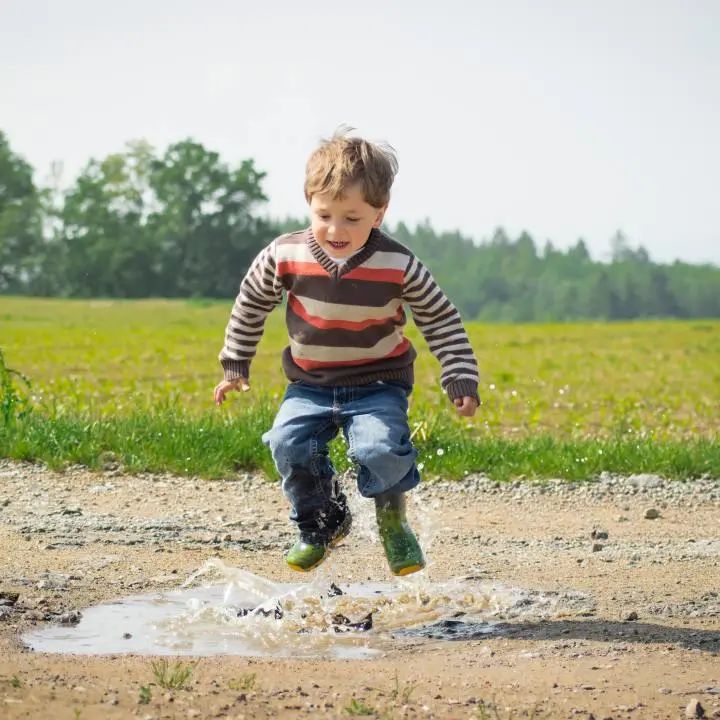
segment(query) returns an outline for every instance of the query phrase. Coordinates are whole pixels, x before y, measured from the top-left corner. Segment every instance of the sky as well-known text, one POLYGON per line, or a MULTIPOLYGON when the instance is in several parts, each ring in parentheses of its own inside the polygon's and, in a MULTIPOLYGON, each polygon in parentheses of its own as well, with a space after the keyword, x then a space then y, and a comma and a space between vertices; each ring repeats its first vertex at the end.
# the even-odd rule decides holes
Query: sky
POLYGON ((267 175, 262 186, 270 199, 266 211, 275 216, 306 216, 302 186, 306 156, 341 124, 352 125, 367 139, 388 141, 397 151, 400 167, 386 220, 413 224, 428 218, 437 230, 458 230, 480 241, 501 225, 513 237, 526 229, 541 247, 548 238, 563 249, 583 237, 596 260, 609 257, 609 238, 620 228, 633 246, 642 244, 656 261, 720 262, 720 0, 494 0, 387 0, 358 3, 237 0, 54 0, 0 0, 0 125, 14 149, 36 168, 36 182, 47 182, 53 161, 63 161, 63 182, 69 185, 88 160, 121 151, 129 139, 146 138, 160 153, 171 143, 191 136, 232 164, 251 157, 267 175))

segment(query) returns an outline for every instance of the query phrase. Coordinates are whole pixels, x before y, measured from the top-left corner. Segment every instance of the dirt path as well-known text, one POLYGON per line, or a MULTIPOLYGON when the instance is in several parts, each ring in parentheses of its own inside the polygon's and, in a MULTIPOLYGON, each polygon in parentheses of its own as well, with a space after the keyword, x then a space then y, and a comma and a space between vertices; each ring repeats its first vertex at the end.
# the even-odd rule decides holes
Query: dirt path
MULTIPOLYGON (((652 477, 608 478, 574 489, 557 482, 544 488, 520 483, 499 487, 481 478, 458 484, 428 484, 415 494, 421 525, 437 533, 429 550, 431 579, 439 581, 470 573, 481 580, 583 601, 562 604, 543 616, 502 614, 495 636, 459 641, 427 641, 399 647, 377 659, 357 661, 219 657, 203 659, 191 677, 189 689, 169 692, 155 686, 148 658, 129 656, 94 657, 45 655, 24 650, 18 638, 24 632, 100 601, 176 587, 211 556, 277 581, 297 581, 299 577, 283 567, 282 553, 292 536, 279 488, 249 476, 233 481, 212 483, 168 476, 125 476, 113 469, 96 475, 77 468, 59 475, 37 466, 0 461, 0 718, 102 719, 109 718, 346 718, 370 709, 387 718, 495 718, 481 703, 496 705, 497 717, 580 718, 684 718, 689 702, 698 699, 707 717, 720 717, 720 483, 708 481, 673 485, 652 477), (143 685, 152 691, 149 703, 138 703, 143 685), (648 509, 659 511, 656 519, 644 518, 648 509)), ((360 531, 336 552, 342 572, 339 582, 389 579, 379 545, 368 545, 360 531)))

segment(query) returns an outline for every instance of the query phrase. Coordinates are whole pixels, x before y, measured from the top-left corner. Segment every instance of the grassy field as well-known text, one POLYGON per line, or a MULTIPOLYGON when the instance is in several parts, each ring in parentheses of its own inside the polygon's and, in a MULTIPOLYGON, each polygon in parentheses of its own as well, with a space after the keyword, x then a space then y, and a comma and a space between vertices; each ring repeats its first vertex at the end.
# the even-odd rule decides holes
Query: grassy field
MULTIPOLYGON (((438 383, 439 367, 413 326, 407 332, 420 352, 410 420, 426 471, 454 476, 483 470, 501 479, 517 475, 584 477, 602 471, 653 471, 679 478, 708 472, 720 476, 720 321, 659 322, 507 326, 471 324, 467 327, 480 364, 482 407, 474 419, 457 418, 438 383)), ((24 386, 14 375, 13 390, 6 384, 0 428, 0 455, 44 459, 54 465, 79 461, 94 466, 111 456, 132 469, 168 469, 213 477, 230 473, 239 468, 272 468, 258 435, 270 423, 285 387, 279 355, 286 342, 282 310, 272 314, 251 371, 252 393, 234 396, 221 410, 212 405, 212 389, 221 376, 217 358, 232 300, 220 303, 184 301, 74 301, 0 297, 0 344, 7 366, 23 373, 32 385, 24 397, 24 386), (31 411, 18 420, 21 399, 31 411)), ((334 448, 335 461, 343 467, 342 446, 334 448)))

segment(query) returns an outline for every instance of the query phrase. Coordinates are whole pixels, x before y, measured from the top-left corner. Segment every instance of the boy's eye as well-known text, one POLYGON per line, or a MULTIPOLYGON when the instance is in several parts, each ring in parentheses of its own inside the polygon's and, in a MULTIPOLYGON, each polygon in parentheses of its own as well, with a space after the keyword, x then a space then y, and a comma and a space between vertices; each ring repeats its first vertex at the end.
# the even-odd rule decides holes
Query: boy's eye
POLYGON ((360 221, 360 218, 346 218, 348 222, 350 222, 355 223, 360 221))

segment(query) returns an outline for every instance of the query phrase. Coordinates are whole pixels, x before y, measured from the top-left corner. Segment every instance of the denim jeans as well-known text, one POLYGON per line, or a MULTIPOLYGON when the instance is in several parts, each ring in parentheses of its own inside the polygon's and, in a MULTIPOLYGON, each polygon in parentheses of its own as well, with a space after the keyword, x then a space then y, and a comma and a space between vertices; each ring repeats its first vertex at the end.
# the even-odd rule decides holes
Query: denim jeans
POLYGON ((328 444, 342 429, 348 445, 348 458, 359 466, 357 481, 360 495, 370 498, 389 491, 403 492, 414 488, 420 479, 416 464, 417 452, 411 444, 407 414, 409 388, 398 383, 376 382, 361 386, 323 387, 297 381, 289 385, 271 429, 263 435, 263 441, 269 448, 282 479, 283 490, 291 505, 290 517, 304 534, 331 532, 342 520, 346 511, 345 500, 334 478, 334 469, 328 456, 328 444))

